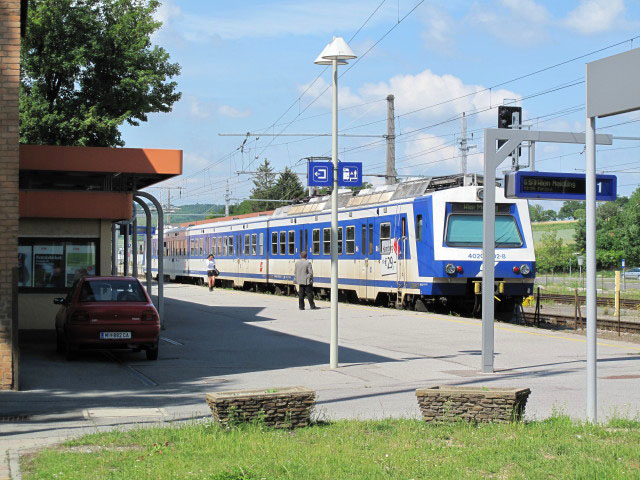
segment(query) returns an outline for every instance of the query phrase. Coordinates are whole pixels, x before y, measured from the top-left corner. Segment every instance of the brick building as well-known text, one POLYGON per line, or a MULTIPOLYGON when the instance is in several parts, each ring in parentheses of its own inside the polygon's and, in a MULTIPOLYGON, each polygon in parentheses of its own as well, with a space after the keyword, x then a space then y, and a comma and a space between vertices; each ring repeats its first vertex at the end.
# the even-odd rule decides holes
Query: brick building
POLYGON ((19 87, 20 65, 20 0, 1 0, 0 5, 0 389, 17 388, 18 349, 17 340, 17 262, 18 254, 17 237, 19 220, 18 201, 19 155, 19 87))

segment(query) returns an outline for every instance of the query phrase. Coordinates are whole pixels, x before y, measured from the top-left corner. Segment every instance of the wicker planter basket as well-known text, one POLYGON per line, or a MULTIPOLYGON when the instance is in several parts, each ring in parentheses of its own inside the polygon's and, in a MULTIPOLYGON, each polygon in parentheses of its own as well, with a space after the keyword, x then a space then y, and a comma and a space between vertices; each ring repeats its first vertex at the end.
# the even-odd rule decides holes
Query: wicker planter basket
POLYGON ((526 404, 530 392, 528 388, 519 389, 484 387, 435 386, 430 388, 417 389, 416 394, 423 419, 428 422, 436 422, 462 420, 476 422, 506 422, 519 421, 523 418, 526 404))
POLYGON ((236 422, 245 422, 260 421, 266 425, 278 428, 294 428, 308 426, 310 421, 311 410, 315 402, 316 395, 314 391, 304 387, 284 387, 259 390, 246 390, 210 393, 206 394, 206 400, 211 409, 214 419, 225 426, 236 422))

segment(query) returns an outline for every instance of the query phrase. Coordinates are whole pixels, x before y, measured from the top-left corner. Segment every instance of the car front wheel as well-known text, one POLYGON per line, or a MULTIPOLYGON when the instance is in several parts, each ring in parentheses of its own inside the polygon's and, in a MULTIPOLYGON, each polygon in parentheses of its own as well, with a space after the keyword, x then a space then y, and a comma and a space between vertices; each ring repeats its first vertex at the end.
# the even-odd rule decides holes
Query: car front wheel
POLYGON ((158 356, 158 344, 155 344, 154 346, 147 349, 146 352, 146 356, 147 360, 153 361, 157 360, 158 356))

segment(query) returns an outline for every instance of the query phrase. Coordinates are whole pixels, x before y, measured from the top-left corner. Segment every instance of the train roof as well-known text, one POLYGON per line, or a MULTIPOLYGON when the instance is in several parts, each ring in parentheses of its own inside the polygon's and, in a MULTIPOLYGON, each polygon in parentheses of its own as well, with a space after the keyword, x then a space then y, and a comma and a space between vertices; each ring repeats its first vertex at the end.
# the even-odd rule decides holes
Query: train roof
MULTIPOLYGON (((419 197, 432 192, 464 186, 481 186, 483 183, 481 175, 471 174, 458 174, 445 176, 436 176, 401 182, 393 185, 383 185, 361 190, 355 193, 349 189, 339 189, 338 205, 339 209, 348 208, 356 208, 369 205, 392 203, 406 199, 419 197)), ((202 229, 214 227, 220 222, 235 224, 245 223, 249 221, 263 220, 324 212, 330 210, 330 195, 326 195, 308 198, 301 202, 277 208, 275 211, 257 212, 250 214, 237 215, 193 222, 183 223, 177 229, 171 229, 173 233, 180 230, 200 228, 202 229)))

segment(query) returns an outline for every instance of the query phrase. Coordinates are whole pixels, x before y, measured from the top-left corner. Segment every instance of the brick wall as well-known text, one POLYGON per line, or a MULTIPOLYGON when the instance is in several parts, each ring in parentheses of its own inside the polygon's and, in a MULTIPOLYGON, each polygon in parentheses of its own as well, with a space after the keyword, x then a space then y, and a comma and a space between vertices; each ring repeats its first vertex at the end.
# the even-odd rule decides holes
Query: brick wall
POLYGON ((19 137, 19 98, 20 0, 1 0, 0 5, 0 389, 9 389, 18 385, 14 369, 17 365, 17 325, 13 324, 17 308, 14 297, 15 291, 13 279, 14 271, 17 267, 17 238, 19 217, 18 210, 18 183, 19 161, 18 151, 19 137))

